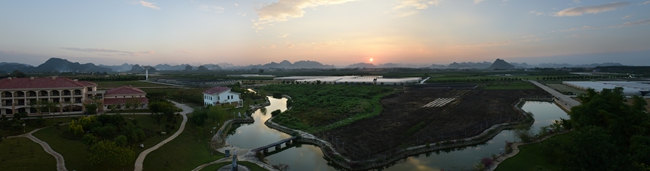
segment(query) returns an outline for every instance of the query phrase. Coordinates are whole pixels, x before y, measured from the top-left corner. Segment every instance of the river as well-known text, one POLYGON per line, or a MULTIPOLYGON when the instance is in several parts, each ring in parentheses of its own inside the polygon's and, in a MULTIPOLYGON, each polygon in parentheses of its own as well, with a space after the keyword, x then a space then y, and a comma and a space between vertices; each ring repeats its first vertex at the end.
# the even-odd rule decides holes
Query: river
MULTIPOLYGON (((499 153, 505 145, 505 141, 516 141, 512 131, 508 130, 504 130, 490 140, 483 144, 453 150, 449 152, 445 152, 422 154, 417 157, 409 157, 386 169, 388 171, 437 171, 442 169, 451 170, 471 169, 473 163, 478 162, 481 158, 490 156, 499 153)), ((287 98, 277 99, 269 97, 270 105, 266 107, 266 112, 260 109, 256 110, 251 116, 256 120, 253 124, 234 125, 227 137, 227 142, 231 145, 241 148, 252 149, 285 139, 291 136, 267 127, 264 122, 271 117, 271 112, 277 110, 285 111, 287 98)), ((266 157, 272 165, 280 163, 289 165, 291 171, 300 171, 309 170, 322 171, 337 170, 334 166, 330 166, 324 158, 320 149, 313 145, 304 144, 294 147, 288 148, 278 153, 266 157)), ((547 102, 542 102, 531 101, 524 103, 522 110, 533 113, 536 122, 529 128, 535 133, 539 132, 540 127, 549 125, 560 118, 568 118, 567 114, 553 103, 547 102)))

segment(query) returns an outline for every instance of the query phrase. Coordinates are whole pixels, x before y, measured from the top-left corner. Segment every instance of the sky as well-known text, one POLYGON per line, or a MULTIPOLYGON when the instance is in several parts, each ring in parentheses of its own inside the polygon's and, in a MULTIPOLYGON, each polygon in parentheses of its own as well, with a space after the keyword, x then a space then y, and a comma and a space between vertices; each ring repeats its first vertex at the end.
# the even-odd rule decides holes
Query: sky
POLYGON ((0 0, 0 62, 15 62, 37 65, 52 57, 66 58, 73 61, 111 64, 133 63, 151 65, 163 63, 174 64, 187 64, 232 63, 237 65, 260 64, 271 62, 307 60, 318 61, 325 64, 344 65, 363 62, 381 63, 444 64, 467 61, 493 61, 498 58, 521 62, 529 61, 563 63, 562 59, 571 58, 573 63, 618 62, 629 65, 650 65, 650 52, 650 0, 624 1, 600 0, 234 0, 114 0, 94 1, 78 0, 56 1, 28 1, 0 0))

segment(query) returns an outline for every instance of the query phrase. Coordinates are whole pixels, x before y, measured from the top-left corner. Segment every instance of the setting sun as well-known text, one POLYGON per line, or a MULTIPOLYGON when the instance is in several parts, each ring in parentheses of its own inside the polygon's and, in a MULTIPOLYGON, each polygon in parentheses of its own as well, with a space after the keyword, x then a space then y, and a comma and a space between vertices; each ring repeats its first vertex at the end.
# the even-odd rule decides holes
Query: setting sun
POLYGON ((370 58, 369 61, 372 62, 373 62, 373 58, 370 58))

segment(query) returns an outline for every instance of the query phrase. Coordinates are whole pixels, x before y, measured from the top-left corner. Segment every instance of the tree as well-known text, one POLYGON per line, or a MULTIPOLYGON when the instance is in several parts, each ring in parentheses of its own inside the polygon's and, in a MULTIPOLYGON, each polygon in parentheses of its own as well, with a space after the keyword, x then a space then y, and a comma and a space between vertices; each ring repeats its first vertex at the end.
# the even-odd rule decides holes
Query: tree
POLYGON ((192 71, 192 66, 188 65, 187 64, 184 70, 185 71, 192 71))
POLYGON ((25 78, 26 76, 24 73, 18 70, 15 70, 11 72, 10 77, 25 78))
POLYGON ((202 65, 198 67, 197 70, 200 71, 208 71, 208 69, 204 66, 202 65))
POLYGON ((125 166, 134 162, 135 158, 135 152, 131 149, 127 147, 122 147, 118 146, 115 142, 107 140, 102 140, 104 141, 100 141, 90 147, 91 154, 89 158, 89 163, 93 165, 102 164, 109 164, 121 166, 125 166))
POLYGON ((131 105, 129 106, 126 107, 129 108, 132 110, 133 114, 135 114, 135 110, 141 105, 141 103, 138 99, 132 98, 134 99, 128 99, 126 103, 131 105))
POLYGON ((120 136, 117 136, 114 140, 117 146, 123 147, 127 147, 126 146, 128 142, 128 141, 127 137, 123 135, 118 135, 120 136))

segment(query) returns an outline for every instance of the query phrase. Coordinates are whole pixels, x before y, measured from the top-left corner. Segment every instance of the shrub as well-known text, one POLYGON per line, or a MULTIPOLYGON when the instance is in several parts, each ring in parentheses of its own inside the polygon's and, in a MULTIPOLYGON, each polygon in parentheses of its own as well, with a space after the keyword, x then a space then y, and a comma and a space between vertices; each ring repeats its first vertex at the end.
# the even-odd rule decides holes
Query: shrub
POLYGON ((97 142, 97 138, 91 134, 89 133, 83 136, 81 141, 83 141, 81 142, 87 145, 92 145, 97 142))

